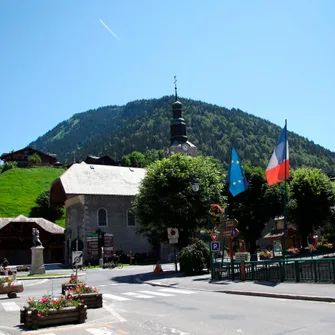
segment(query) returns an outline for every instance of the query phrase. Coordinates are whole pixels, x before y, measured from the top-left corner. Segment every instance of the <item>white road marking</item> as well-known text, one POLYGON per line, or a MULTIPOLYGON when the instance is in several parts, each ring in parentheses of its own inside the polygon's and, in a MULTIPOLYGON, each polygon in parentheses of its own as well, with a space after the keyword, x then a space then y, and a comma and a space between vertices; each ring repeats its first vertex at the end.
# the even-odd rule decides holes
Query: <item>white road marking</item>
POLYGON ((153 296, 140 294, 133 292, 124 292, 126 293, 121 293, 128 296, 136 297, 134 298, 139 298, 148 299, 153 298, 153 296))
POLYGON ((164 288, 166 289, 161 289, 158 291, 172 293, 179 294, 177 293, 186 294, 193 294, 197 292, 193 291, 190 291, 178 289, 168 288, 164 288))
POLYGON ((20 308, 16 303, 12 302, 5 302, 3 303, 2 304, 2 305, 6 312, 16 311, 20 310, 20 308))
MULTIPOLYGON (((114 334, 116 333, 112 330, 106 327, 102 327, 100 328, 87 328, 86 331, 94 335, 109 335, 114 334)), ((47 335, 49 335, 48 333, 47 335)))
POLYGON ((175 296, 175 295, 167 293, 154 292, 150 291, 138 291, 145 294, 149 294, 150 296, 150 294, 164 297, 175 296))
POLYGON ((100 287, 104 287, 108 285, 106 285, 97 285, 100 287))
POLYGON ((124 301, 131 300, 131 299, 123 297, 110 294, 105 294, 104 292, 103 297, 106 298, 110 299, 114 300, 112 299, 119 301, 124 301))
MULTIPOLYGON (((25 286, 23 287, 28 287, 38 285, 40 285, 50 280, 48 279, 44 279, 42 280, 41 280, 35 283, 29 283, 29 284, 25 281, 23 285, 25 286)), ((16 279, 20 281, 20 278, 18 278, 16 279)), ((22 280, 21 282, 23 282, 22 280)))
POLYGON ((109 312, 111 314, 120 322, 126 322, 126 319, 125 319, 113 309, 112 305, 109 305, 105 300, 103 301, 104 305, 103 308, 109 312))

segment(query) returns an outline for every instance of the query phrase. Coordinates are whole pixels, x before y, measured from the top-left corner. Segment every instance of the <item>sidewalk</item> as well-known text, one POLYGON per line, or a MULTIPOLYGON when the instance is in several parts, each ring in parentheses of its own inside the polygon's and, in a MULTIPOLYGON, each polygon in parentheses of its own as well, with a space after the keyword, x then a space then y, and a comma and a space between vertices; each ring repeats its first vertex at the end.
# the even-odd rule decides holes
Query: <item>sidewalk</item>
POLYGON ((242 282, 238 281, 219 280, 213 281, 210 280, 210 274, 186 277, 181 273, 176 273, 173 271, 166 271, 161 273, 146 273, 135 277, 136 282, 149 284, 153 286, 160 286, 207 291, 220 293, 242 295, 256 296, 287 299, 304 300, 328 302, 335 302, 335 284, 294 283, 253 282, 249 281, 242 282))

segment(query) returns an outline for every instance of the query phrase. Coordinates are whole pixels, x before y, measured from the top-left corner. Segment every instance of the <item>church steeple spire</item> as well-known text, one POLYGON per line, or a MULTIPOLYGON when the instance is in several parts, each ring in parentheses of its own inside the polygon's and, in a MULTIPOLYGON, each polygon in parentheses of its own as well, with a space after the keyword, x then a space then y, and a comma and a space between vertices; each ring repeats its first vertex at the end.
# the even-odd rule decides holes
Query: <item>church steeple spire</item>
POLYGON ((190 142, 188 140, 186 129, 186 124, 184 119, 182 115, 182 103, 178 100, 177 87, 177 79, 175 75, 174 78, 175 100, 172 106, 172 114, 173 112, 172 118, 170 122, 170 144, 169 153, 182 153, 193 157, 197 156, 197 147, 190 142))
POLYGON ((171 138, 170 136, 171 145, 174 143, 184 143, 187 141, 186 126, 185 120, 183 119, 182 114, 182 105, 180 101, 178 100, 177 91, 177 81, 176 76, 174 76, 175 92, 175 101, 172 106, 173 114, 170 124, 170 132, 171 138))

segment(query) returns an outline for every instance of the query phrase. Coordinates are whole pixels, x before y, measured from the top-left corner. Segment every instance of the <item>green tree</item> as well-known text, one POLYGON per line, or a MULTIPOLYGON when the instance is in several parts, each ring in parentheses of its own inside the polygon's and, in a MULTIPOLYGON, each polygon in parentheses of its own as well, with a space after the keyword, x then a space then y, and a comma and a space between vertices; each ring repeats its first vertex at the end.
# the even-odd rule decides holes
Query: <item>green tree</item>
POLYGON ((43 163, 42 162, 42 160, 40 156, 36 153, 35 153, 32 155, 28 156, 28 161, 31 165, 35 165, 43 163))
POLYGON ((49 204, 50 191, 49 189, 40 193, 37 197, 35 201, 35 202, 38 206, 32 208, 30 212, 30 217, 42 217, 53 222, 59 219, 64 215, 64 211, 63 208, 57 207, 50 207, 49 204))
POLYGON ((251 253, 255 253, 256 249, 256 242, 260 237, 266 223, 272 218, 283 213, 283 189, 280 184, 269 187, 266 182, 264 169, 257 167, 244 166, 246 178, 247 178, 249 185, 248 189, 235 197, 229 196, 229 206, 228 213, 229 217, 236 218, 239 222, 240 235, 244 238, 249 248, 251 253))
POLYGON ((225 182, 224 175, 220 174, 221 168, 214 159, 201 156, 194 158, 180 154, 175 154, 170 157, 153 163, 148 167, 146 175, 141 184, 139 192, 134 203, 140 224, 139 232, 147 236, 153 242, 154 246, 158 246, 158 241, 168 241, 167 228, 174 227, 179 229, 179 247, 181 248, 187 245, 193 237, 197 230, 202 227, 207 227, 207 218, 210 202, 223 203, 222 189, 225 182), (192 190, 192 184, 197 177, 201 187, 197 193, 192 190))
POLYGON ((308 235, 313 233, 314 230, 323 227, 327 224, 328 220, 332 221, 332 211, 335 201, 334 187, 328 177, 320 169, 312 168, 300 168, 293 171, 292 174, 290 183, 291 195, 291 200, 289 206, 289 214, 288 218, 290 222, 294 223, 301 235, 303 245, 306 245, 308 235))

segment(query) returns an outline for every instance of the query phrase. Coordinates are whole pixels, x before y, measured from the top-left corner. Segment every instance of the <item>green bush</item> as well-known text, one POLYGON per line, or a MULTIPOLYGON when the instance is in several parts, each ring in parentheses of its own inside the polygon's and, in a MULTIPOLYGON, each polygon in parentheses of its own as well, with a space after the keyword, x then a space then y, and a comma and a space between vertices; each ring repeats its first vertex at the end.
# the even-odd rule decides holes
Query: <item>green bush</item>
POLYGON ((2 165, 1 169, 1 173, 3 173, 8 170, 12 169, 17 168, 17 162, 15 161, 11 162, 8 162, 2 165))
POLYGON ((198 274, 202 273, 204 268, 205 267, 209 268, 209 262, 210 254, 208 245, 202 240, 199 240, 194 243, 182 249, 179 255, 180 267, 181 271, 187 275, 191 275, 198 274))

